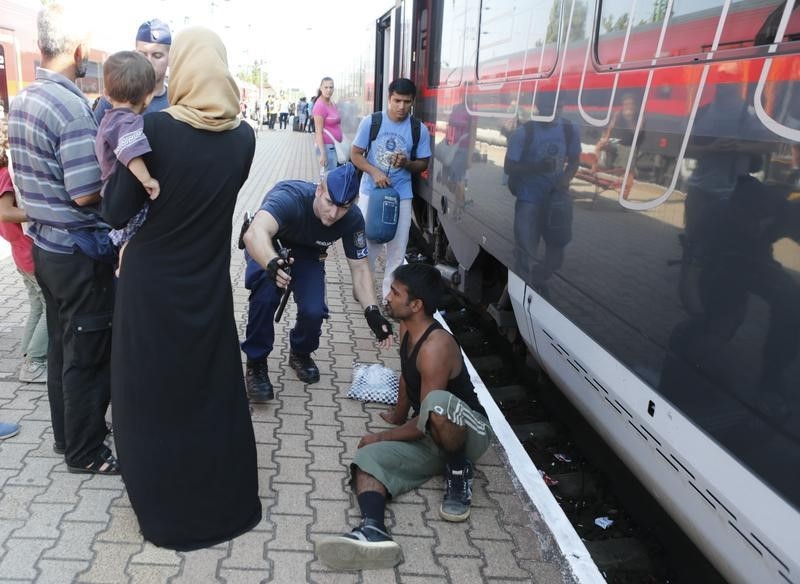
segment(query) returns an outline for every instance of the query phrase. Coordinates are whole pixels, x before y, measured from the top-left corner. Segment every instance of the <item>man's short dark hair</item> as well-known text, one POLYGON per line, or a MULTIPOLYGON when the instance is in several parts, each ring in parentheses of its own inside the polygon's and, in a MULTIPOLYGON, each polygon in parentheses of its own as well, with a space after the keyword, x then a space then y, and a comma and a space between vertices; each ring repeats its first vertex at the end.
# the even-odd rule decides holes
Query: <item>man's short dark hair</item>
POLYGON ((388 87, 388 94, 390 97, 393 93, 400 95, 410 95, 412 99, 416 97, 417 89, 414 83, 409 78, 398 78, 391 82, 388 87))
POLYGON ((104 64, 104 77, 105 91, 113 101, 135 104, 143 103, 147 97, 154 91, 156 83, 154 70, 150 62, 141 54, 135 51, 121 51, 111 55, 104 64))
POLYGON ((413 263, 400 266, 393 273, 393 279, 408 288, 409 301, 418 299, 422 301, 426 315, 432 316, 440 304, 444 291, 444 286, 441 275, 437 269, 429 265, 421 263, 413 263))

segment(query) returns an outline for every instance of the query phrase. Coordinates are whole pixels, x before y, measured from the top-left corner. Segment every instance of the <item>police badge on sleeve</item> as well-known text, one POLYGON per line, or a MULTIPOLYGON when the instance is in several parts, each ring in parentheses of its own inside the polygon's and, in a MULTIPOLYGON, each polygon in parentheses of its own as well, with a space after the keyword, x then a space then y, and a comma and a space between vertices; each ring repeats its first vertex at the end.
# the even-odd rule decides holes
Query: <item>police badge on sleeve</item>
POLYGON ((353 234, 353 238, 354 244, 356 248, 356 255, 358 259, 362 258, 367 257, 368 253, 367 244, 365 235, 365 231, 359 231, 353 234))

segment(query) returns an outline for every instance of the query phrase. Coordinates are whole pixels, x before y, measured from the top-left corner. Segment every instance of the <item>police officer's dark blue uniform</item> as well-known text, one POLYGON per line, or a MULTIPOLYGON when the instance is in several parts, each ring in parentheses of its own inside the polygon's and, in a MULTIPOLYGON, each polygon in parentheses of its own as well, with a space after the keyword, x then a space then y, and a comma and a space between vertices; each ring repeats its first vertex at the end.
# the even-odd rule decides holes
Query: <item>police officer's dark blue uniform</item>
MULTIPOLYGON (((358 182, 355 169, 349 164, 330 172, 322 185, 295 180, 277 183, 265 196, 260 209, 267 212, 272 219, 273 239, 279 240, 284 247, 291 249, 291 276, 293 295, 297 308, 297 322, 290 334, 290 364, 303 382, 313 383, 319 380, 319 372, 310 355, 318 348, 322 322, 329 314, 325 300, 324 263, 327 248, 341 238, 347 260, 362 260, 367 272, 368 291, 354 273, 354 289, 363 297, 358 299, 367 307, 365 311, 369 324, 381 341, 391 334, 390 324, 382 317, 376 305, 368 268, 364 221, 360 211, 353 203, 358 193, 358 182)), ((267 373, 267 357, 272 351, 274 340, 274 316, 285 290, 277 285, 275 273, 283 262, 274 256, 265 268, 259 263, 257 243, 249 232, 255 230, 264 233, 265 221, 256 224, 262 214, 258 213, 245 237, 248 246, 246 274, 245 285, 250 291, 248 324, 242 349, 248 357, 246 381, 251 401, 262 402, 273 398, 273 389, 267 373)))

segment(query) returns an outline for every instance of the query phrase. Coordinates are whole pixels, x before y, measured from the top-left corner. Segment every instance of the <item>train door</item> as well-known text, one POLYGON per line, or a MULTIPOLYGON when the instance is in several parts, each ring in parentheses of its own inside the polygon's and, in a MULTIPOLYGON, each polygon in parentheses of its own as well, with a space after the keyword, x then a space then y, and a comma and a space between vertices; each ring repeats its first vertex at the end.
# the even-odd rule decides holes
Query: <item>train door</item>
POLYGON ((0 43, 0 119, 4 116, 8 108, 8 90, 7 77, 5 53, 4 47, 0 43))
POLYGON ((375 111, 385 109, 385 104, 388 94, 388 85, 400 70, 400 43, 401 39, 397 25, 401 22, 401 11, 403 7, 399 6, 387 12, 376 21, 375 65, 375 78, 374 83, 375 91, 373 107, 375 111))
POLYGON ((412 34, 410 68, 410 77, 415 83, 419 89, 425 88, 427 79, 429 38, 429 0, 415 1, 414 10, 414 14, 412 24, 412 34))
MULTIPOLYGON (((19 63, 17 57, 17 38, 14 30, 5 26, 0 25, 0 103, 1 111, 7 114, 9 106, 10 97, 16 94, 23 87, 19 63)), ((0 114, 1 119, 4 114, 0 114)))

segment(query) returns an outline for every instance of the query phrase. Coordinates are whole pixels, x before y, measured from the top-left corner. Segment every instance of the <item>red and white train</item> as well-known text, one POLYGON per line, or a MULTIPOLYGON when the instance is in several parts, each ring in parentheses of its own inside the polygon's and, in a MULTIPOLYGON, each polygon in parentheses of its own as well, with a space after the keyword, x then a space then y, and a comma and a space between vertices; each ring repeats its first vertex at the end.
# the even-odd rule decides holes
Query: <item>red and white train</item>
POLYGON ((502 328, 513 322, 533 357, 723 575, 732 582, 800 582, 800 170, 800 11, 795 0, 398 0, 370 29, 375 58, 336 79, 367 78, 360 91, 338 97, 359 114, 384 107, 388 82, 402 75, 415 81, 419 91, 414 111, 434 136, 434 155, 428 172, 416 184, 415 219, 443 272, 464 295, 491 308, 502 328), (580 131, 583 164, 571 186, 571 234, 561 267, 544 283, 531 277, 545 250, 519 238, 515 199, 508 188, 503 166, 509 136, 525 121, 550 123, 557 115, 570 119, 580 131))

